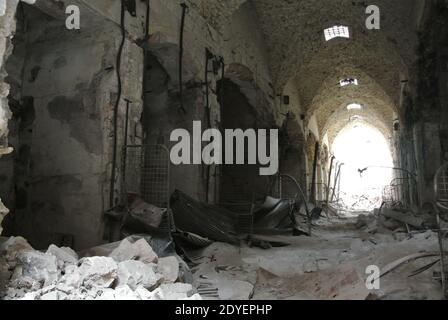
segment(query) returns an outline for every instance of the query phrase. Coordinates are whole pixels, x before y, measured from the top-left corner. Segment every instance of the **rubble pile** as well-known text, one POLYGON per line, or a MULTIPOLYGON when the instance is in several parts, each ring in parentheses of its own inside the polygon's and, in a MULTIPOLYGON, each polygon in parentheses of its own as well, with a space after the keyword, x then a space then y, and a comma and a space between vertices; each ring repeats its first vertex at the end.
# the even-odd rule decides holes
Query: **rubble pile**
POLYGON ((46 252, 34 250, 23 237, 12 237, 0 244, 0 299, 11 300, 203 300, 190 283, 181 283, 181 272, 182 262, 179 257, 173 256, 159 258, 145 239, 141 239, 133 243, 126 239, 122 241, 106 256, 93 256, 80 258, 72 249, 51 245, 46 252))
POLYGON ((358 215, 356 223, 356 228, 363 229, 371 233, 380 232, 390 233, 389 232, 397 233, 402 232, 409 233, 413 231, 418 232, 438 228, 435 219, 435 214, 422 213, 416 214, 408 210, 393 208, 382 208, 380 209, 375 209, 374 215, 370 214, 364 215, 365 214, 358 215))

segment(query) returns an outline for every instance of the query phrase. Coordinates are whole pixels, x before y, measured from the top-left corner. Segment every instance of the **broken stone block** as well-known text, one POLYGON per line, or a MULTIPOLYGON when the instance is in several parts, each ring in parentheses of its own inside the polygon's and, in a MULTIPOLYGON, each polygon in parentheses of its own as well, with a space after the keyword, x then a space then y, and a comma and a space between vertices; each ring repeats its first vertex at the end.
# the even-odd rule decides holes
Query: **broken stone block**
POLYGON ((119 245, 119 246, 110 253, 109 257, 114 259, 115 261, 120 262, 131 260, 132 260, 136 257, 137 253, 136 254, 135 249, 132 243, 126 239, 124 239, 119 245))
POLYGON ((30 292, 26 293, 24 297, 20 300, 32 301, 30 300, 37 300, 37 299, 39 296, 38 292, 30 292))
POLYGON ((70 288, 74 288, 76 289, 80 287, 82 282, 82 279, 81 274, 77 266, 75 265, 70 265, 65 268, 65 273, 61 278, 59 282, 60 284, 70 288))
POLYGON ((58 280, 60 273, 57 266, 57 261, 55 256, 43 253, 36 251, 24 251, 19 254, 18 259, 22 267, 22 276, 31 278, 37 281, 43 282, 44 286, 48 286, 52 284, 58 280))
POLYGON ((113 258, 115 261, 120 262, 132 260, 136 260, 141 261, 145 263, 150 263, 157 262, 157 255, 145 239, 141 239, 132 244, 128 239, 124 239, 117 248, 114 249, 109 255, 109 257, 113 258))
POLYGON ((60 248, 54 245, 50 245, 46 253, 52 255, 56 257, 59 263, 61 268, 66 264, 77 264, 78 260, 78 255, 71 248, 65 247, 60 248))
POLYGON ((135 293, 132 290, 129 286, 125 285, 126 286, 119 286, 119 287, 115 289, 114 296, 115 296, 115 300, 140 300, 139 296, 135 293))
POLYGON ((52 301, 59 300, 59 295, 57 291, 54 291, 47 293, 41 296, 40 299, 41 300, 45 300, 52 301))
POLYGON ((70 295, 68 295, 67 300, 87 300, 88 298, 93 299, 92 296, 92 295, 88 290, 84 288, 82 288, 75 290, 71 291, 70 295))
POLYGON ((26 292, 24 289, 8 288, 6 294, 5 300, 9 299, 12 300, 22 299, 25 296, 26 292))
POLYGON ((176 257, 172 256, 170 257, 160 258, 158 261, 157 269, 158 267, 158 272, 162 274, 166 282, 170 282, 172 283, 176 282, 179 276, 179 262, 176 257))
MULTIPOLYGON (((26 291, 36 291, 42 288, 42 284, 41 282, 36 280, 29 277, 23 276, 21 274, 22 270, 20 266, 20 275, 18 273, 14 275, 9 284, 10 287, 18 289, 23 289, 26 291)), ((19 269, 17 266, 16 270, 19 269)))
POLYGON ((158 289, 158 293, 159 297, 163 300, 179 300, 186 299, 194 294, 194 290, 191 284, 177 283, 172 283, 168 284, 162 284, 158 289))
POLYGON ((11 237, 5 242, 0 246, 0 255, 2 255, 10 265, 10 266, 15 267, 16 260, 18 256, 21 252, 28 251, 35 251, 32 247, 24 238, 20 237, 11 237))
POLYGON ((68 294, 64 292, 58 291, 58 300, 69 300, 69 294, 68 294))
POLYGON ((81 261, 81 266, 79 267, 79 271, 82 280, 82 284, 87 288, 93 288, 97 287, 102 288, 110 288, 118 276, 118 266, 114 259, 106 257, 90 257, 88 258, 83 258, 81 261))
POLYGON ((118 286, 122 286, 127 285, 134 290, 140 285, 148 289, 155 287, 163 281, 162 276, 156 273, 155 270, 156 266, 143 263, 139 261, 125 261, 118 264, 118 286))
POLYGON ((152 248, 145 239, 140 239, 133 244, 133 246, 136 252, 137 256, 137 260, 138 260, 145 263, 157 263, 158 259, 157 255, 152 248))
POLYGON ((102 290, 98 292, 97 299, 98 300, 106 300, 110 301, 111 300, 115 300, 115 290, 107 288, 106 289, 102 289, 102 290))
POLYGON ((151 292, 143 287, 141 286, 139 286, 135 291, 135 293, 139 296, 140 300, 160 300, 160 296, 157 294, 159 291, 160 290, 156 290, 151 292))
POLYGON ((69 295, 74 289, 73 287, 65 285, 66 284, 58 283, 56 286, 56 290, 60 292, 61 294, 64 293, 65 295, 69 295))
POLYGON ((62 291, 58 290, 59 285, 54 285, 47 287, 37 292, 38 293, 37 298, 39 300, 64 300, 68 299, 68 294, 62 291))

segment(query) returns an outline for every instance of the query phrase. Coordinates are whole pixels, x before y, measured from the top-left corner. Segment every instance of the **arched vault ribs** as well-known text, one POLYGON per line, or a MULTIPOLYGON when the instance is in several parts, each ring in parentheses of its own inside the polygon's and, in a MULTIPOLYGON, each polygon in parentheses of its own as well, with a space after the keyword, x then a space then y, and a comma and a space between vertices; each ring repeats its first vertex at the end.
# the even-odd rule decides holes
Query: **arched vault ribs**
POLYGON ((315 96, 307 106, 306 117, 308 121, 314 117, 317 122, 317 126, 321 137, 327 133, 331 144, 331 142, 340 129, 341 129, 347 124, 355 120, 362 120, 371 123, 381 130, 385 135, 390 136, 393 123, 397 109, 392 99, 375 80, 366 73, 356 68, 346 66, 346 67, 336 67, 332 76, 326 78, 316 92, 315 96), (339 81, 346 78, 357 79, 357 85, 353 84, 345 86, 341 86, 339 81), (355 108, 349 106, 353 104, 357 104, 355 108))

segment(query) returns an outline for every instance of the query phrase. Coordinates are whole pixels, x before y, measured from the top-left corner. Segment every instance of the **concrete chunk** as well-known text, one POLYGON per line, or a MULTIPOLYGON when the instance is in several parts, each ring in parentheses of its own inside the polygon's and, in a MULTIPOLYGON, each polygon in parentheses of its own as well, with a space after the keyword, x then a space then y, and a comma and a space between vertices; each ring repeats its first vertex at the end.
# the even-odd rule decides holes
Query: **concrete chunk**
POLYGON ((41 296, 40 299, 41 300, 45 300, 52 301, 59 300, 59 296, 57 291, 54 291, 47 293, 41 296))
POLYGON ((145 263, 157 263, 158 259, 158 255, 154 252, 152 248, 145 239, 140 239, 133 244, 133 246, 136 252, 137 256, 137 260, 138 260, 145 263))
POLYGON ((43 253, 36 251, 26 251, 20 253, 18 257, 19 262, 22 266, 22 276, 29 277, 37 281, 42 281, 46 287, 47 286, 57 281, 59 277, 60 273, 57 266, 57 261, 55 256, 43 253))
POLYGON ((160 300, 160 296, 157 294, 159 291, 160 290, 156 290, 151 292, 143 287, 141 286, 139 286, 135 291, 135 293, 139 296, 140 300, 160 300))
POLYGON ((119 246, 110 253, 109 256, 111 258, 118 262, 121 262, 129 260, 133 260, 136 256, 137 254, 134 247, 132 243, 126 239, 124 239, 119 245, 119 246))
POLYGON ((80 287, 83 279, 82 280, 81 274, 77 266, 73 265, 70 265, 65 268, 65 274, 61 277, 60 282, 62 285, 76 289, 80 287))
POLYGON ((102 290, 98 293, 97 300, 106 300, 110 301, 111 300, 115 300, 115 290, 107 288, 102 290))
POLYGON ((177 283, 174 283, 170 284, 165 284, 161 285, 158 289, 158 293, 159 297, 163 300, 182 300, 186 299, 194 294, 194 292, 193 288, 191 284, 177 283))
POLYGON ((135 293, 132 291, 130 287, 125 285, 126 286, 121 286, 115 289, 114 293, 115 299, 116 300, 140 300, 139 296, 135 293))
POLYGON ((65 263, 70 264, 77 264, 78 260, 78 255, 71 248, 65 247, 60 248, 54 245, 50 245, 46 253, 52 255, 56 257, 58 261, 62 261, 65 265, 65 263))
POLYGON ((118 266, 114 259, 106 257, 91 257, 87 258, 83 258, 81 261, 82 265, 78 268, 81 275, 82 283, 85 287, 90 288, 94 287, 107 288, 111 287, 114 282, 118 276, 118 266))
POLYGON ((11 237, 5 242, 0 246, 0 255, 3 255, 7 262, 12 263, 14 267, 15 266, 15 262, 19 254, 26 251, 35 251, 32 247, 24 238, 20 237, 11 237))
POLYGON ((151 247, 145 239, 141 239, 132 244, 128 239, 124 239, 117 248, 112 251, 109 255, 109 257, 113 258, 115 261, 120 262, 132 260, 136 260, 141 261, 145 263, 150 263, 157 262, 158 257, 151 247))
POLYGON ((140 285, 147 289, 150 289, 156 286, 162 282, 162 276, 155 272, 156 266, 143 263, 139 261, 125 261, 118 264, 118 286, 127 285, 134 290, 140 285))
POLYGON ((176 282, 179 276, 179 262, 176 257, 172 256, 170 257, 160 258, 158 261, 158 272, 160 272, 163 276, 166 282, 176 282))

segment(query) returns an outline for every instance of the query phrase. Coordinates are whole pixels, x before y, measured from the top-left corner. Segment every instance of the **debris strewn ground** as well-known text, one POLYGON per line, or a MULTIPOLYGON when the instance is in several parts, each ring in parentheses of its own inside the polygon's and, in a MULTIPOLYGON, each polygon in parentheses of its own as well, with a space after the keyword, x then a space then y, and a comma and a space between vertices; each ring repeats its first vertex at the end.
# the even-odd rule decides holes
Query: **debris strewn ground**
POLYGON ((90 252, 107 252, 114 248, 107 256, 88 256, 81 258, 70 248, 60 248, 52 244, 46 252, 34 250, 23 237, 12 237, 4 240, 0 243, 0 298, 7 300, 153 300, 202 300, 201 296, 197 294, 192 284, 180 282, 182 277, 181 271, 182 262, 179 257, 173 256, 159 258, 144 238, 134 242, 125 239, 118 244, 90 250, 90 252))
POLYGON ((354 300, 377 299, 440 299, 442 295, 439 281, 434 280, 433 273, 440 266, 437 262, 438 238, 435 232, 422 227, 428 224, 417 217, 403 222, 402 215, 372 214, 366 212, 355 217, 323 217, 313 222, 312 236, 252 235, 253 239, 271 244, 267 246, 253 245, 253 241, 246 242, 242 241, 240 246, 227 243, 214 242, 202 249, 186 250, 184 258, 191 263, 188 267, 184 260, 175 254, 159 257, 156 251, 144 237, 132 236, 118 242, 93 248, 77 253, 69 248, 60 248, 52 244, 46 252, 34 250, 25 239, 19 237, 0 240, 0 286, 3 299, 60 300, 142 300, 213 299, 233 300, 286 299, 345 299, 354 300), (368 266, 377 266, 381 272, 380 289, 367 289, 368 266))
POLYGON ((433 271, 437 270, 438 264, 423 272, 413 276, 414 272, 436 260, 437 256, 430 256, 407 262, 380 278, 380 290, 368 290, 366 286, 367 274, 367 266, 375 265, 381 270, 400 258, 417 253, 426 252, 437 252, 437 235, 434 231, 422 230, 409 233, 400 228, 393 231, 383 226, 382 220, 375 216, 366 214, 357 218, 322 218, 313 225, 313 237, 274 236, 278 242, 289 243, 289 246, 274 247, 267 250, 245 246, 239 248, 229 244, 215 243, 204 250, 192 253, 192 258, 197 264, 193 270, 195 279, 204 289, 204 299, 266 299, 270 300, 285 299, 323 299, 327 300, 338 299, 360 300, 369 299, 442 299, 441 284, 433 279, 433 271))

